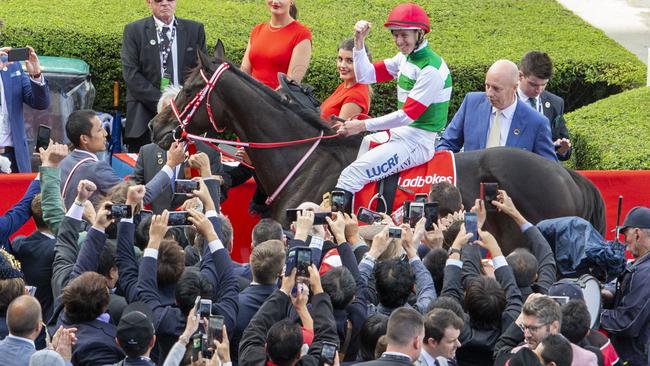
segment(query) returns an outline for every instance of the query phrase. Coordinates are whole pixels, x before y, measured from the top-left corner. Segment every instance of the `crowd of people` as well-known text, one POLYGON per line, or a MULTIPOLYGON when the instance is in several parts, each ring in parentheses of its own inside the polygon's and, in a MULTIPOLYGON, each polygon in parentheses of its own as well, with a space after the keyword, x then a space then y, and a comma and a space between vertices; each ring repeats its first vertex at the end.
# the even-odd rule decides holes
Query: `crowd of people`
MULTIPOLYGON (((373 26, 363 19, 354 25, 354 37, 339 44, 336 65, 342 83, 322 105, 322 118, 343 137, 373 130, 365 137, 358 159, 342 172, 335 189, 344 192, 342 209, 332 213, 331 201, 301 203, 289 227, 266 217, 253 228, 249 263, 232 261, 233 237, 241 232, 219 209, 229 189, 255 176, 245 151, 237 153, 248 164, 233 167, 222 164, 220 154, 206 145, 197 142, 197 152, 186 158, 185 144, 175 141, 167 151, 152 142, 147 123, 179 93, 187 71, 196 65, 196 51, 206 51, 203 24, 175 17, 176 0, 146 0, 153 15, 126 25, 121 53, 128 93, 126 139, 130 151, 140 152, 133 175, 126 182, 95 154, 106 149, 106 134, 94 110, 73 111, 65 129, 72 148, 55 142, 40 150, 40 172, 20 200, 0 218, 0 363, 4 365, 339 365, 343 364, 440 366, 447 365, 650 365, 650 288, 646 269, 650 247, 650 209, 641 206, 630 210, 620 231, 634 260, 613 286, 603 289, 604 307, 595 326, 582 288, 574 281, 559 278, 552 246, 518 209, 504 189, 491 201, 477 200, 472 207, 464 207, 460 190, 446 182, 433 184, 426 200, 438 203, 438 218, 428 226, 425 217, 412 226, 385 215, 375 224, 364 226, 350 210, 353 194, 366 184, 427 161, 439 150, 467 151, 500 146, 521 147, 552 161, 567 160, 572 147, 563 117, 563 100, 544 89, 554 73, 550 57, 539 50, 526 53, 519 64, 498 59, 485 74, 485 92, 469 93, 446 129, 453 76, 442 57, 432 50, 425 36, 432 30, 426 11, 412 2, 399 5, 390 12, 384 26, 390 30, 399 52, 394 57, 373 63, 365 40, 373 26), (482 229, 488 215, 506 215, 525 237, 520 249, 505 254, 494 235, 482 229), (398 111, 374 118, 368 116, 373 92, 368 84, 397 79, 398 111), (9 238, 31 217, 37 230, 27 237, 9 238), (477 239, 464 226, 466 211, 477 216, 477 239), (390 129, 388 141, 369 151, 370 143, 383 140, 390 129)), ((297 20, 297 8, 294 0, 265 0, 272 19, 253 27, 240 68, 273 90, 278 88, 278 72, 299 83, 306 74, 311 56, 312 32, 297 20)), ((27 171, 20 130, 22 103, 5 114, 6 93, 1 93, 0 152, 15 171, 27 171)), ((24 102, 47 108, 47 86, 35 52, 30 48, 26 74, 14 64, 7 64, 20 79, 24 102)), ((11 87, 3 77, 0 91, 11 87)))

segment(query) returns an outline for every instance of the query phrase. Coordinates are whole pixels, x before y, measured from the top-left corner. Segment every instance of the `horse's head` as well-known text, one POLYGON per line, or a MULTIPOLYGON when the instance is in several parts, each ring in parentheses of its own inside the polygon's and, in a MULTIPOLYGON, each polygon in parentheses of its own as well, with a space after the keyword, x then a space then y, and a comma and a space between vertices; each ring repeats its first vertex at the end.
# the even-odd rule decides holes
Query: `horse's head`
MULTIPOLYGON (((210 77, 224 58, 224 50, 223 43, 219 40, 216 46, 214 57, 211 59, 201 51, 197 51, 198 62, 198 66, 192 70, 186 79, 182 89, 174 100, 176 106, 178 111, 181 113, 188 103, 205 87, 206 83, 203 76, 210 77)), ((182 130, 178 119, 170 106, 166 105, 149 123, 153 141, 164 149, 168 149, 175 138, 180 138, 182 130)), ((209 119, 207 116, 206 101, 214 96, 210 95, 201 103, 191 121, 186 127, 186 132, 194 134, 201 134, 207 131, 210 127, 209 119)), ((225 127, 219 123, 222 114, 220 103, 212 103, 214 116, 217 120, 217 128, 225 127)))

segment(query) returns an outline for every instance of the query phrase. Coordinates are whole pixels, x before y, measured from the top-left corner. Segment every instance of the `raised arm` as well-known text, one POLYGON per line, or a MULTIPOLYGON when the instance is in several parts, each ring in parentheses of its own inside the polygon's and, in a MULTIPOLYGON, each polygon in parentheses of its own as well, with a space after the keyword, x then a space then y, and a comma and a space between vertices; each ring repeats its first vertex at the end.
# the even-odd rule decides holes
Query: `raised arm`
POLYGON ((322 348, 324 342, 339 343, 336 327, 336 322, 334 318, 332 305, 328 294, 323 291, 320 280, 320 276, 316 267, 312 265, 309 267, 310 279, 310 286, 312 293, 312 312, 314 319, 314 340, 309 350, 309 354, 316 357, 320 356, 322 348))
POLYGON ((54 235, 58 233, 59 227, 65 215, 64 204, 61 196, 60 173, 58 166, 60 162, 68 153, 68 146, 61 144, 51 143, 47 149, 40 148, 40 153, 42 164, 39 170, 41 181, 41 187, 42 197, 41 204, 43 215, 43 219, 54 235))
POLYGON ((413 234, 409 225, 404 223, 401 227, 402 229, 402 245, 407 255, 410 264, 416 279, 416 306, 418 311, 423 314, 426 314, 429 303, 437 297, 436 292, 430 272, 426 268, 417 254, 413 241, 413 234))
POLYGON ((26 192, 18 203, 17 203, 3 215, 0 218, 0 243, 6 250, 10 251, 9 244, 9 237, 27 222, 31 216, 31 202, 36 194, 40 193, 40 180, 37 178, 30 184, 26 192))
MULTIPOLYGON (((135 226, 133 222, 133 218, 129 219, 121 219, 117 229, 117 241, 116 262, 119 272, 118 284, 120 288, 124 292, 127 303, 138 301, 138 293, 137 289, 138 275, 138 262, 135 255, 133 242, 134 238, 135 226)), ((143 185, 129 187, 127 194, 126 204, 132 206, 132 212, 135 212, 135 207, 143 200, 145 189, 143 185)))
MULTIPOLYGON (((83 273, 90 271, 96 271, 99 264, 99 258, 106 243, 106 237, 105 230, 114 220, 109 219, 110 213, 106 206, 99 208, 95 222, 90 230, 89 230, 84 243, 82 246, 71 274, 70 275, 70 280, 72 280, 83 273)), ((111 204, 110 202, 106 202, 105 205, 111 204)))

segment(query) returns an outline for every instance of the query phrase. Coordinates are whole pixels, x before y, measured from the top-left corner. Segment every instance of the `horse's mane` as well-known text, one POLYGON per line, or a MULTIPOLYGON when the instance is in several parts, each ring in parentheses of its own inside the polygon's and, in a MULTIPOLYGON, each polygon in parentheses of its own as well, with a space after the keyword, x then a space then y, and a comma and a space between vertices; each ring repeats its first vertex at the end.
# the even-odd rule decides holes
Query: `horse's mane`
MULTIPOLYGON (((312 110, 301 106, 295 103, 288 103, 282 99, 281 95, 264 84, 260 82, 241 70, 240 68, 229 61, 223 60, 225 62, 230 66, 229 70, 253 88, 258 93, 263 95, 292 112, 313 127, 319 130, 323 130, 326 135, 333 134, 334 130, 322 120, 320 116, 312 110)), ((201 65, 199 65, 189 72, 190 77, 188 79, 193 80, 201 69, 201 65)), ((211 61, 217 64, 221 64, 221 60, 214 60, 211 61)), ((194 81, 189 86, 194 86, 194 81)), ((215 71, 210 68, 211 73, 215 71)))

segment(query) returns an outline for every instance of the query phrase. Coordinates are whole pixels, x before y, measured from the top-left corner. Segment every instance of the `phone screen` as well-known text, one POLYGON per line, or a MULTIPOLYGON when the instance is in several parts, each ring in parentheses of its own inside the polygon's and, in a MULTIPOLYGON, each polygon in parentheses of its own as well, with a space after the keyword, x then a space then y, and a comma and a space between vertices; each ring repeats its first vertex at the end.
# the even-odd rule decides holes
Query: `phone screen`
POLYGON ((297 276, 309 278, 310 277, 309 272, 309 267, 312 263, 311 252, 311 248, 304 248, 296 248, 297 258, 296 262, 297 270, 297 276))
POLYGON ((429 231, 433 230, 433 224, 437 222, 438 218, 438 202, 429 202, 424 204, 424 215, 426 220, 425 225, 425 231, 429 231))
POLYGON ((426 203, 428 200, 428 194, 425 193, 415 194, 415 202, 417 202, 426 203))
POLYGON ((113 219, 118 220, 124 218, 132 218, 132 208, 130 205, 122 204, 114 204, 112 205, 107 205, 110 207, 108 207, 110 211, 109 219, 113 219))
POLYGON ((189 214, 187 211, 175 211, 173 212, 169 212, 168 225, 171 226, 189 226, 193 224, 188 220, 189 214))
POLYGON ((336 356, 337 348, 336 344, 328 342, 324 342, 322 347, 321 354, 321 360, 325 363, 326 363, 330 365, 334 365, 335 360, 336 356))
POLYGON ((473 236, 470 240, 470 244, 479 239, 478 234, 477 220, 477 216, 476 213, 472 213, 469 212, 465 213, 465 218, 464 222, 465 226, 465 229, 467 233, 471 233, 474 235, 473 236))
POLYGON ((326 218, 329 217, 331 218, 332 217, 332 213, 330 212, 316 212, 314 216, 314 220, 313 225, 322 225, 327 224, 326 218))
POLYGON ((211 345, 215 342, 212 341, 216 340, 222 343, 222 329, 224 322, 224 317, 219 315, 211 315, 209 319, 208 330, 208 344, 211 345))
POLYGON ((409 225, 413 228, 415 227, 417 223, 424 215, 424 204, 420 202, 414 202, 410 204, 409 213, 409 225))
POLYGON ((288 276, 292 273, 291 272, 296 265, 296 258, 297 256, 296 249, 294 248, 288 251, 285 264, 285 275, 288 276))
POLYGON ((382 218, 379 214, 371 210, 361 207, 358 211, 357 216, 358 220, 365 223, 369 225, 371 225, 378 222, 381 222, 382 218))
POLYGON ((36 142, 35 149, 36 152, 39 152, 39 148, 41 148, 45 149, 49 146, 49 142, 51 133, 51 128, 47 126, 43 125, 39 125, 36 142))
POLYGON ((199 307, 199 311, 200 317, 205 318, 209 317, 211 315, 212 301, 209 299, 201 299, 200 302, 199 307))
POLYGON ((175 193, 178 194, 192 194, 192 191, 200 189, 199 188, 199 183, 198 181, 190 180, 176 180, 175 183, 175 193))
POLYGON ((344 192, 340 191, 332 191, 330 197, 331 212, 335 212, 344 211, 345 201, 345 197, 344 192))
POLYGON ((27 48, 13 48, 7 52, 9 62, 24 61, 28 59, 29 57, 29 49, 27 48))
POLYGON ((297 220, 297 213, 303 211, 300 209, 287 209, 286 212, 286 216, 289 221, 293 222, 297 220))
POLYGON ((193 336, 192 343, 192 356, 194 360, 198 360, 201 352, 202 350, 202 336, 199 332, 193 336))
POLYGON ((490 202, 497 200, 498 190, 498 183, 486 183, 482 182, 480 185, 480 199, 484 201, 485 206, 487 211, 495 211, 496 207, 490 202))
POLYGON ((404 201, 403 204, 403 223, 408 223, 409 221, 410 207, 411 201, 404 201))
POLYGON ((397 227, 393 227, 389 228, 389 238, 394 238, 398 239, 401 238, 401 234, 402 232, 401 228, 397 227))

